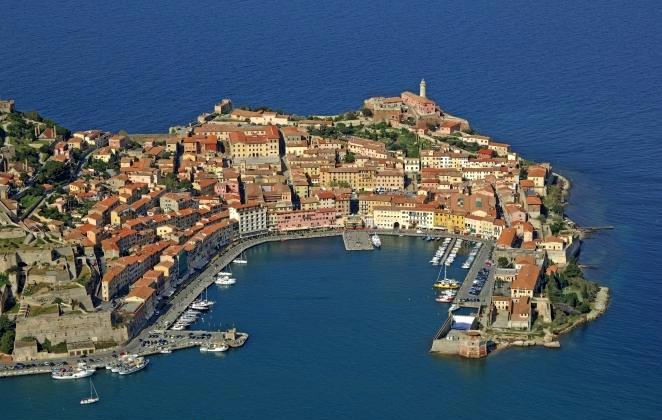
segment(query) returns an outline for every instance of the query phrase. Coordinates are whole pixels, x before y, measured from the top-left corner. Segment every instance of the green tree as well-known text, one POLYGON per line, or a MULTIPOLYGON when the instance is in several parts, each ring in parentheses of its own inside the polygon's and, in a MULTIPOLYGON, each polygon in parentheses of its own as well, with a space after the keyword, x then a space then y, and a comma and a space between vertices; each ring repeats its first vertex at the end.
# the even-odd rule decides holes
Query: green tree
POLYGON ((576 293, 572 292, 564 295, 564 300, 568 305, 573 307, 574 308, 578 306, 579 301, 577 296, 576 293))
POLYGON ((48 161, 41 169, 38 178, 38 183, 57 183, 63 181, 68 177, 69 173, 67 167, 63 163, 55 161, 48 161))
POLYGON ((7 354, 11 354, 13 350, 14 346, 15 333, 12 329, 12 331, 8 331, 4 333, 0 339, 0 352, 7 354))
POLYGON ((8 315, 0 315, 0 335, 4 334, 5 332, 13 330, 15 328, 15 324, 6 316, 8 315))
POLYGON ((499 257, 497 261, 498 265, 498 267, 503 268, 511 268, 512 266, 512 265, 508 259, 509 258, 505 257, 501 256, 503 257, 499 257))
POLYGON ((571 259, 573 260, 570 260, 565 269, 563 273, 566 277, 571 278, 583 278, 583 273, 578 265, 576 259, 571 259))
POLYGON ((563 205, 562 190, 559 185, 554 185, 547 187, 547 195, 543 199, 543 204, 547 210, 549 212, 561 215, 563 214, 563 205))
POLYGON ((344 157, 343 161, 346 163, 353 163, 356 161, 356 157, 354 153, 350 151, 347 151, 344 156, 344 157))

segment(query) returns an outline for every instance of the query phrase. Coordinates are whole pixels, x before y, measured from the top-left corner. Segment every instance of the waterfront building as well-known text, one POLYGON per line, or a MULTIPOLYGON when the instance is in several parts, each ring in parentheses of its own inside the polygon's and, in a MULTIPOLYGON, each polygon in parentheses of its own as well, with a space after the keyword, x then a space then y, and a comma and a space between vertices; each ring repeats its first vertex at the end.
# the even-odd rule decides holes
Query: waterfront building
POLYGON ((527 297, 532 298, 535 292, 538 290, 541 270, 536 264, 523 264, 519 270, 515 279, 511 285, 511 297, 514 298, 527 297))
POLYGON ((465 229, 465 215, 460 212, 453 212, 447 209, 438 209, 440 208, 434 210, 434 214, 433 227, 436 229, 442 229, 446 230, 450 232, 463 232, 465 229))
POLYGON ((251 203, 247 204, 233 204, 228 207, 230 218, 239 222, 239 234, 242 236, 248 236, 266 232, 268 228, 267 219, 267 208, 263 205, 259 203, 251 203))
POLYGON ((335 209, 319 209, 315 210, 300 210, 277 212, 275 214, 275 226, 277 230, 282 231, 302 230, 335 226, 336 220, 336 216, 335 209))

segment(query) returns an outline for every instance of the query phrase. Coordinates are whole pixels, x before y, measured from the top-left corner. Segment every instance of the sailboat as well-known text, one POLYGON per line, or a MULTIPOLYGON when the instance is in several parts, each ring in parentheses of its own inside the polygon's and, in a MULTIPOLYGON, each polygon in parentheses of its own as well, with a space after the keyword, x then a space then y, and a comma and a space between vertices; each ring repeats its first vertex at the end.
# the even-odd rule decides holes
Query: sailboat
POLYGON ((83 405, 92 404, 98 402, 100 398, 93 383, 91 379, 90 380, 90 396, 87 398, 81 399, 80 404, 83 405))
POLYGON ((243 251, 239 257, 233 260, 233 263, 240 264, 247 264, 248 262, 245 256, 243 251))
POLYGON ((443 280, 440 280, 439 277, 441 273, 441 268, 436 282, 434 283, 433 287, 437 288, 446 289, 456 289, 460 287, 459 283, 456 280, 447 278, 446 270, 446 266, 444 264, 443 266, 444 272, 444 276, 443 280))

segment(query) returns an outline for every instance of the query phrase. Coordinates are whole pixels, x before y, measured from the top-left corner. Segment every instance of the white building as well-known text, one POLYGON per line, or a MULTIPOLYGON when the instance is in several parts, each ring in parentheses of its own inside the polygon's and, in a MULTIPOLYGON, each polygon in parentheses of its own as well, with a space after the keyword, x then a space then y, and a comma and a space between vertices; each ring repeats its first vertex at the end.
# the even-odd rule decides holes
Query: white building
POLYGON ((229 207, 229 214, 230 218, 239 222, 239 234, 242 236, 248 236, 266 232, 268 228, 267 212, 267 208, 259 204, 234 204, 229 207))

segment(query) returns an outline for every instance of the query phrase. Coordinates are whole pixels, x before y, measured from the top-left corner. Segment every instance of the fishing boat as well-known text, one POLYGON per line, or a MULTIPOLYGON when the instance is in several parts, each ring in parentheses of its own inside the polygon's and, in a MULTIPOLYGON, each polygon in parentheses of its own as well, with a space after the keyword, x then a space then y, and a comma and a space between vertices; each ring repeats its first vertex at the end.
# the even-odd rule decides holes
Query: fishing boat
POLYGON ((243 252, 242 252, 240 256, 232 261, 233 263, 238 264, 247 264, 248 262, 243 252))
POLYGON ((95 403, 99 401, 99 396, 93 383, 90 377, 90 396, 87 398, 81 399, 80 402, 81 405, 86 405, 95 403))
POLYGON ((130 357, 124 362, 122 364, 118 372, 121 375, 128 375, 134 373, 143 369, 149 364, 149 360, 142 357, 130 357))
POLYGON ((228 350, 229 346, 225 344, 221 343, 222 344, 211 344, 207 346, 201 346, 200 349, 201 352, 224 352, 228 350))
POLYGON ((85 364, 80 364, 75 368, 63 368, 52 372, 51 377, 57 380, 68 380, 79 379, 88 377, 92 376, 95 372, 95 368, 86 366, 85 364))

